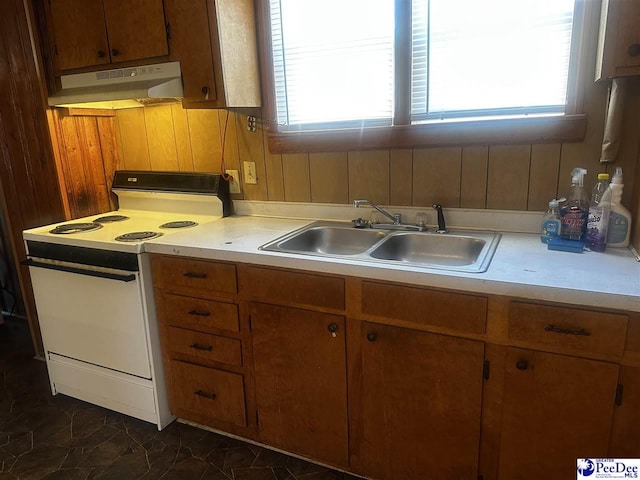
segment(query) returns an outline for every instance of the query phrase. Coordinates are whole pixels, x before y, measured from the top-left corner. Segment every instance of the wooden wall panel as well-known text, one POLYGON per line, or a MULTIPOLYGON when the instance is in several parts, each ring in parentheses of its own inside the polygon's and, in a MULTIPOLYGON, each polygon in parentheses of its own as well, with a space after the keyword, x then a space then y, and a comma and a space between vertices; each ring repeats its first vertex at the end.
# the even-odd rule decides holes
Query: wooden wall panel
POLYGON ((461 181, 461 189, 460 206, 463 208, 484 209, 486 207, 487 187, 488 157, 488 146, 472 146, 470 147, 463 147, 462 152, 461 181))
POLYGON ((412 182, 413 174, 413 150, 409 149, 395 149, 390 151, 390 205, 411 205, 413 188, 412 182))
POLYGON ((263 148, 265 152, 265 167, 266 175, 268 200, 275 201, 284 201, 285 198, 284 189, 283 160, 281 154, 273 154, 268 151, 267 144, 267 139, 264 130, 261 130, 263 142, 263 148))
POLYGON ((348 152, 349 186, 349 204, 357 199, 366 199, 374 203, 384 205, 389 205, 390 199, 390 154, 388 150, 380 150, 378 151, 354 152, 348 152))
POLYGON ((528 202, 527 205, 528 210, 535 210, 546 211, 548 207, 548 202, 552 199, 557 198, 558 174, 560 164, 561 144, 542 144, 540 145, 532 145, 531 154, 531 165, 529 177, 528 202))
POLYGON ((113 117, 74 115, 61 114, 58 109, 50 114, 52 121, 50 128, 56 140, 59 155, 55 158, 58 165, 59 181, 66 194, 67 210, 67 218, 76 218, 106 212, 116 208, 116 197, 110 192, 114 171, 119 168, 116 140, 116 125, 113 117))
POLYGON ((415 149, 413 157, 413 205, 429 207, 435 203, 439 203, 445 208, 459 207, 460 201, 461 157, 463 150, 459 147, 452 148, 439 148, 415 149))
POLYGON ((284 188, 284 200, 290 202, 311 202, 311 196, 310 177, 309 156, 306 152, 302 154, 283 154, 282 157, 284 188))
POLYGON ((490 147, 489 152, 487 204, 487 208, 492 209, 515 210, 526 210, 527 206, 531 145, 525 146, 502 146, 490 147))
POLYGON ((142 108, 132 108, 118 111, 118 133, 122 155, 122 160, 121 165, 123 169, 132 170, 152 170, 148 148, 147 134, 144 116, 144 112, 142 108))
MULTIPOLYGON (((236 169, 241 170, 239 148, 238 131, 241 117, 234 113, 223 110, 218 110, 219 122, 221 130, 220 134, 223 141, 224 151, 224 169, 236 169)), ((258 149, 258 155, 263 156, 262 150, 258 149)), ((216 170, 221 172, 221 169, 216 170)))
POLYGON ((193 161, 192 150, 189 132, 189 128, 186 111, 178 104, 170 105, 173 127, 173 132, 175 136, 175 143, 178 167, 178 171, 191 172, 195 169, 193 161))
POLYGON ((334 153, 309 153, 311 201, 315 203, 348 203, 349 199, 348 170, 348 156, 347 152, 338 152, 334 153))
POLYGON ((179 167, 173 118, 170 105, 160 105, 143 108, 147 135, 148 149, 152 171, 178 171, 179 167))
POLYGON ((64 220, 64 211, 59 184, 56 180, 57 171, 46 119, 42 83, 36 63, 34 46, 39 40, 30 36, 35 32, 28 27, 33 23, 32 13, 26 2, 19 0, 4 0, 0 20, 0 207, 8 233, 14 263, 16 267, 35 354, 42 355, 43 349, 28 267, 20 264, 27 258, 21 230, 64 220))
POLYGON ((195 109, 190 109, 187 112, 194 167, 194 171, 199 172, 219 172, 222 147, 218 114, 217 110, 195 109))
MULTIPOLYGON (((104 175, 107 188, 110 189, 113 181, 115 171, 119 169, 119 161, 117 139, 116 133, 117 129, 116 121, 114 117, 98 117, 96 119, 100 141, 101 152, 104 169, 104 175)), ((115 194, 109 193, 110 211, 117 208, 115 194)))
POLYGON ((242 115, 235 115, 237 133, 238 153, 240 164, 240 168, 242 171, 244 161, 253 161, 256 165, 257 184, 243 184, 244 194, 244 198, 250 200, 268 200, 267 187, 267 176, 265 162, 264 140, 262 134, 262 130, 250 131, 246 128, 246 116, 242 115))

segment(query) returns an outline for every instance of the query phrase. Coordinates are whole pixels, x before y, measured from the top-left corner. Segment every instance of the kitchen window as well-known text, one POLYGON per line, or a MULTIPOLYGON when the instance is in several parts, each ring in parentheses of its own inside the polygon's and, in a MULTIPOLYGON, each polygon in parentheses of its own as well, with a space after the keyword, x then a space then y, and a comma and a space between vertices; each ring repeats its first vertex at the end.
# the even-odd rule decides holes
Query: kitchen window
POLYGON ((512 130, 522 142, 576 140, 583 136, 586 119, 580 113, 579 90, 584 62, 579 57, 585 34, 585 0, 263 0, 266 27, 263 54, 265 60, 266 114, 269 124, 269 146, 272 151, 319 151, 333 149, 408 147, 426 145, 477 143, 514 140, 512 130))

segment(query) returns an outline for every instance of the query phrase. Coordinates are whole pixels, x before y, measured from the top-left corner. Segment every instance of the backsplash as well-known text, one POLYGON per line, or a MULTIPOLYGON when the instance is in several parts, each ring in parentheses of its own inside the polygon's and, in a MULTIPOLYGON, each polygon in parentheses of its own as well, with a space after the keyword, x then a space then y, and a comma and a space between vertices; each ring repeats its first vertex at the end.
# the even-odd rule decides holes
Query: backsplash
MULTIPOLYGON (((586 167, 589 173, 585 181, 588 186, 595 182, 596 174, 604 169, 599 162, 605 112, 607 85, 591 84, 586 94, 585 108, 588 118, 587 137, 579 143, 516 145, 492 145, 321 153, 271 154, 266 149, 266 133, 259 118, 257 132, 248 132, 246 115, 220 110, 184 110, 179 104, 116 111, 120 168, 150 170, 221 171, 224 142, 224 164, 227 169, 242 169, 242 161, 256 161, 258 185, 242 184, 242 194, 236 198, 294 202, 349 203, 358 198, 366 198, 380 204, 427 206, 437 201, 447 207, 541 211, 550 199, 567 194, 570 181, 569 172, 576 166, 586 167), (221 141, 226 122, 226 138, 221 141)), ((631 87, 625 115, 623 142, 618 163, 625 171, 624 203, 630 205, 638 151, 640 112, 640 81, 635 80, 631 87)))

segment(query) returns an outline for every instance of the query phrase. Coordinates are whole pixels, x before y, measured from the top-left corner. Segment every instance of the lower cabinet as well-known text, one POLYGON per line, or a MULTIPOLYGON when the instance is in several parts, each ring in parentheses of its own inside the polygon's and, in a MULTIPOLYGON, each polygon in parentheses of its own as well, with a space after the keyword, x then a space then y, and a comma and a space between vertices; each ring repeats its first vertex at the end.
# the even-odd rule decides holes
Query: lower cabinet
POLYGON ((334 465, 346 467, 348 463, 347 392, 346 369, 345 319, 341 316, 294 308, 252 303, 250 309, 259 436, 263 443, 334 465))
POLYGON ((415 479, 444 480, 477 478, 483 374, 484 343, 409 329, 363 322, 359 338, 354 339, 354 349, 361 350, 357 360, 358 366, 350 383, 351 467, 356 472, 376 479, 403 480, 415 479))
POLYGON ((502 480, 538 480, 542 471, 554 478, 576 478, 576 458, 607 457, 618 382, 619 366, 611 363, 523 349, 508 348, 505 362, 501 438, 500 436, 498 478, 502 480))
POLYGON ((502 297, 446 291, 357 278, 262 266, 154 255, 152 259, 155 293, 171 409, 174 415, 376 480, 532 480, 542 478, 575 478, 577 458, 640 457, 640 315, 502 297))

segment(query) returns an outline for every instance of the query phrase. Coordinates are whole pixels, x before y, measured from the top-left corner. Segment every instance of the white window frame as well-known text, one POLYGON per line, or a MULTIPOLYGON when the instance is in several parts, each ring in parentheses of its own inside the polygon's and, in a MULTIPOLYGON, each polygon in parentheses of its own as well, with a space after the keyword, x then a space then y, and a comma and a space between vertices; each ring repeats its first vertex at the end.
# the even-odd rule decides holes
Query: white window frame
POLYGON ((590 57, 596 54, 583 46, 590 45, 597 34, 597 9, 594 0, 575 0, 571 53, 567 91, 567 105, 564 115, 528 116, 511 118, 455 119, 412 125, 410 116, 411 60, 410 44, 411 0, 395 0, 396 30, 396 42, 395 64, 396 72, 394 126, 363 126, 355 128, 325 129, 313 131, 287 131, 278 127, 275 103, 271 42, 269 0, 258 0, 258 26, 260 30, 263 92, 264 101, 263 116, 267 125, 269 150, 274 153, 316 152, 460 145, 514 143, 522 144, 573 141, 583 141, 586 130, 586 116, 581 112, 585 81, 592 81, 592 75, 586 71, 590 57))

